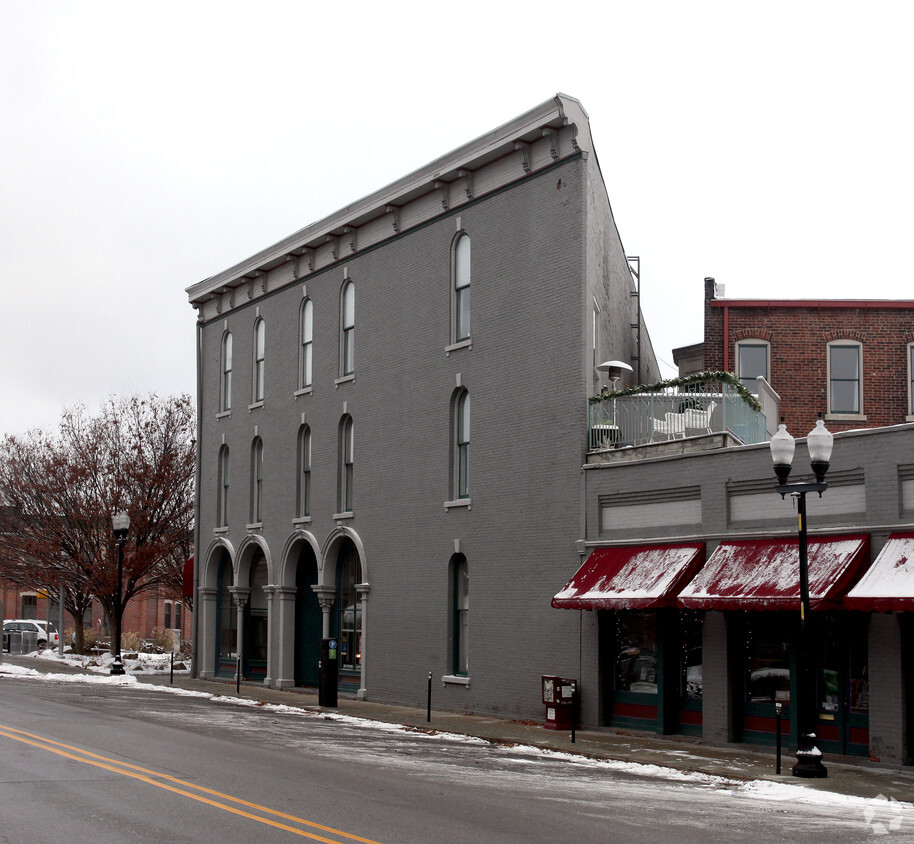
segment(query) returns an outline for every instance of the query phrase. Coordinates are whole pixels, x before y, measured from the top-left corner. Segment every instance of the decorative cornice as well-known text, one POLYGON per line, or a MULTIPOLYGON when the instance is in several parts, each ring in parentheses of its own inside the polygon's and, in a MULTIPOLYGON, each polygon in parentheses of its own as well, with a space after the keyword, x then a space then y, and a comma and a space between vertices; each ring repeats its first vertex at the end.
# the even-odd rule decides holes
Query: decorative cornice
POLYGON ((331 253, 334 260, 335 261, 339 259, 339 237, 331 234, 327 234, 325 240, 331 244, 331 253))
POLYGON ((384 212, 392 214, 392 226, 395 233, 400 233, 401 228, 400 215, 400 207, 392 205, 387 205, 384 212))
POLYGON ((462 169, 458 171, 458 177, 465 179, 465 192, 468 200, 474 199, 473 180, 474 175, 472 171, 462 169))
POLYGON ((549 127, 544 127, 542 130, 542 136, 549 138, 551 146, 551 155, 554 161, 559 160, 559 140, 557 131, 549 127))
POLYGON ((343 230, 344 235, 349 234, 349 243, 350 251, 353 253, 357 251, 357 241, 358 229, 355 227, 346 226, 343 230))

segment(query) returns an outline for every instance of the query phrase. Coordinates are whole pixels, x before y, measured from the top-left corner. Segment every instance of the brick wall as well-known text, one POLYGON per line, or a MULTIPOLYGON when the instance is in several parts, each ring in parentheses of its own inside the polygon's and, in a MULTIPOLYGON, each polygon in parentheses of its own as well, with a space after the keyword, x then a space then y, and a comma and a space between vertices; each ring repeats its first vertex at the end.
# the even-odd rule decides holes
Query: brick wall
POLYGON ((914 302, 848 302, 791 302, 782 300, 765 303, 713 299, 713 279, 705 279, 705 367, 710 370, 723 369, 735 371, 737 341, 749 339, 761 339, 770 342, 770 384, 781 397, 780 409, 789 430, 796 436, 803 436, 812 426, 818 413, 828 411, 828 342, 836 340, 848 340, 862 343, 862 416, 840 420, 833 415, 826 418, 831 431, 900 424, 910 417, 908 344, 914 342, 914 302))

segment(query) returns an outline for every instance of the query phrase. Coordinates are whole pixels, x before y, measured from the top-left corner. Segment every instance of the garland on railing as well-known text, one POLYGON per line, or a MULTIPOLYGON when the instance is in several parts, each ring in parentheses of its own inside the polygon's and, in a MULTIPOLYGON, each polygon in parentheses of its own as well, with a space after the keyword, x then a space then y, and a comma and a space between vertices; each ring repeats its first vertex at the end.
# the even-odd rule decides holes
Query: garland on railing
POLYGON ((743 384, 733 373, 721 371, 705 371, 646 385, 641 385, 590 397, 589 402, 595 403, 621 397, 645 393, 654 393, 673 387, 680 387, 709 382, 722 382, 734 387, 741 399, 755 411, 761 411, 761 406, 757 398, 750 393, 743 384))

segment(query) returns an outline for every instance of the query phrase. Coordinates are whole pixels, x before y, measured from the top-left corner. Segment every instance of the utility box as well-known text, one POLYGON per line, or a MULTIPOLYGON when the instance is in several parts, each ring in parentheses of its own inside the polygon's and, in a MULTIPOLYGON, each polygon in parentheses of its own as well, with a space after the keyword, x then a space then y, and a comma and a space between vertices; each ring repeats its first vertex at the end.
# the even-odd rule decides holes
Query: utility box
POLYGON ((576 680, 548 675, 542 675, 542 701, 546 708, 546 721, 544 725, 547 729, 571 729, 575 712, 576 680))
POLYGON ((327 707, 338 707, 338 640, 334 638, 324 638, 321 643, 321 654, 319 670, 319 705, 327 707))

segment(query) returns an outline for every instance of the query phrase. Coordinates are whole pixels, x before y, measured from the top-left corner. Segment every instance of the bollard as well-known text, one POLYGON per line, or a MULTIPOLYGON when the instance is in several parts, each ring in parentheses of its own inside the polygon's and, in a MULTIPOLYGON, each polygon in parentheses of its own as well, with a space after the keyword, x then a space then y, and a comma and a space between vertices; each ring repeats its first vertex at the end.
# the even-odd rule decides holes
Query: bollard
POLYGON ((570 737, 571 743, 576 743, 576 732, 577 710, 578 697, 577 694, 576 684, 572 686, 571 699, 571 733, 570 737))
POLYGON ((241 664, 241 657, 239 653, 236 662, 236 694, 240 695, 241 664))
POLYGON ((427 703, 427 722, 430 723, 431 719, 431 706, 432 684, 432 671, 428 671, 428 680, 427 703))
POLYGON ((782 712, 783 704, 777 701, 775 704, 776 730, 776 774, 780 776, 781 772, 782 739, 781 730, 782 712))
POLYGON ((173 684, 174 666, 174 649, 171 653, 170 668, 170 683, 173 684))

